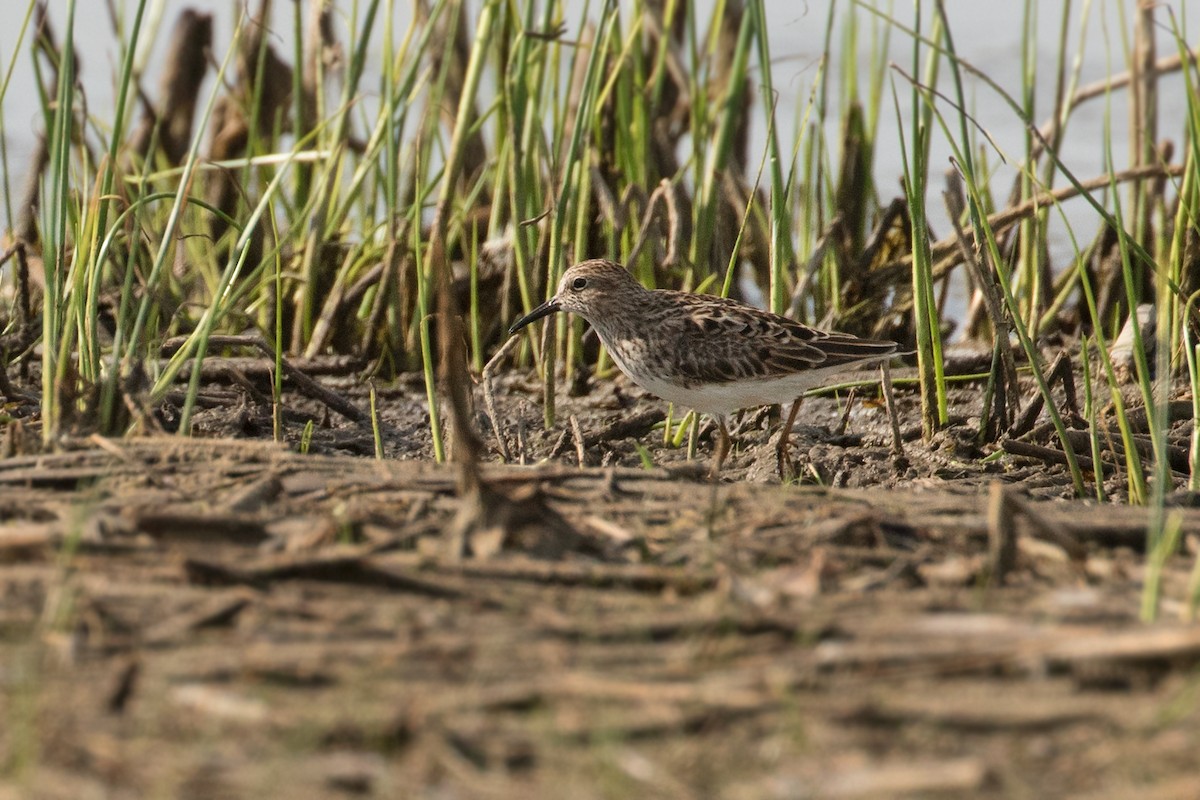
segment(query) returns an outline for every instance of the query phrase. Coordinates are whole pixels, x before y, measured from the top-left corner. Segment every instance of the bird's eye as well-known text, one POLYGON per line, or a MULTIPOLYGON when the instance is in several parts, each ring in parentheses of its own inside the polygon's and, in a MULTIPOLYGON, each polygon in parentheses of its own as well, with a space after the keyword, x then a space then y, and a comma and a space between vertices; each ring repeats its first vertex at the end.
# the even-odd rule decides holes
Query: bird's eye
POLYGON ((577 291, 586 288, 588 283, 586 278, 582 277, 578 277, 573 280, 572 284, 572 288, 577 291))

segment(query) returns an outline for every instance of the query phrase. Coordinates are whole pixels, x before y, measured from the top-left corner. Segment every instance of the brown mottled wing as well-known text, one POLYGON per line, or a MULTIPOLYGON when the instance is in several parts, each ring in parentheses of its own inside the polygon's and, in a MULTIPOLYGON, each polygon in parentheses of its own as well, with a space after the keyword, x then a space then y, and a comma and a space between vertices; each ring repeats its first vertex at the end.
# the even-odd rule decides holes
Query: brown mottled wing
POLYGON ((816 368, 829 367, 883 357, 897 349, 893 342, 867 340, 848 334, 820 331, 784 317, 756 310, 730 300, 711 296, 683 295, 688 298, 689 313, 675 318, 680 322, 677 337, 681 354, 681 377, 695 382, 728 382, 741 379, 777 377, 816 368))

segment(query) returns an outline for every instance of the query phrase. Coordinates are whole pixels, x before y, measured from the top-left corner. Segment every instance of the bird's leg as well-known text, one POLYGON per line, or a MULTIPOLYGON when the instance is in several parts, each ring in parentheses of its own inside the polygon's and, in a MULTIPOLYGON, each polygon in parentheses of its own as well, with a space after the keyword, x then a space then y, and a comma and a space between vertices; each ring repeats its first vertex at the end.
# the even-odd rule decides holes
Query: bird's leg
POLYGON ((776 449, 777 463, 777 470, 782 481, 789 482, 795 478, 794 466, 790 456, 788 445, 791 432, 803 398, 799 396, 792 404, 786 421, 781 431, 776 449))
POLYGON ((722 414, 715 417, 718 424, 719 432, 719 439, 713 457, 713 461, 710 470, 710 477, 715 483, 718 479, 721 467, 727 456, 730 449, 730 437, 725 418, 722 414))

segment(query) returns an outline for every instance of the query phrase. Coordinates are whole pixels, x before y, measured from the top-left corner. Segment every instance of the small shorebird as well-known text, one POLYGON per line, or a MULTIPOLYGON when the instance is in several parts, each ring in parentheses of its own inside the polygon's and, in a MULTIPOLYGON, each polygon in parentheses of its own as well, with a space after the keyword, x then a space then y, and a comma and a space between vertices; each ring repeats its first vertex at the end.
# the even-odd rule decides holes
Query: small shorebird
POLYGON ((594 328, 618 367, 634 382, 659 398, 714 416, 721 432, 711 472, 715 478, 730 448, 726 417, 737 409, 793 402, 777 448, 781 467, 787 457, 787 444, 802 394, 857 365, 883 361, 897 350, 894 342, 863 339, 852 335, 818 330, 798 322, 727 298, 676 291, 646 289, 620 264, 605 260, 588 260, 566 270, 553 297, 510 326, 510 335, 539 319, 563 310, 581 316, 594 328))

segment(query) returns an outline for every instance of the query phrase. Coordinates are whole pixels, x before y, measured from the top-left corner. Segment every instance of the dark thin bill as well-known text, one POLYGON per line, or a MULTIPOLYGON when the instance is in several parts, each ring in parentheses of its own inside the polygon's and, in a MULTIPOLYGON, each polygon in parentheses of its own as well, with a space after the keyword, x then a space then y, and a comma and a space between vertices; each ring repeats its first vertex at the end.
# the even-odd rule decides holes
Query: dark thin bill
POLYGON ((517 320, 508 330, 508 334, 511 335, 533 322, 537 320, 557 312, 561 309, 557 300, 553 299, 541 305, 536 308, 527 315, 517 320))

